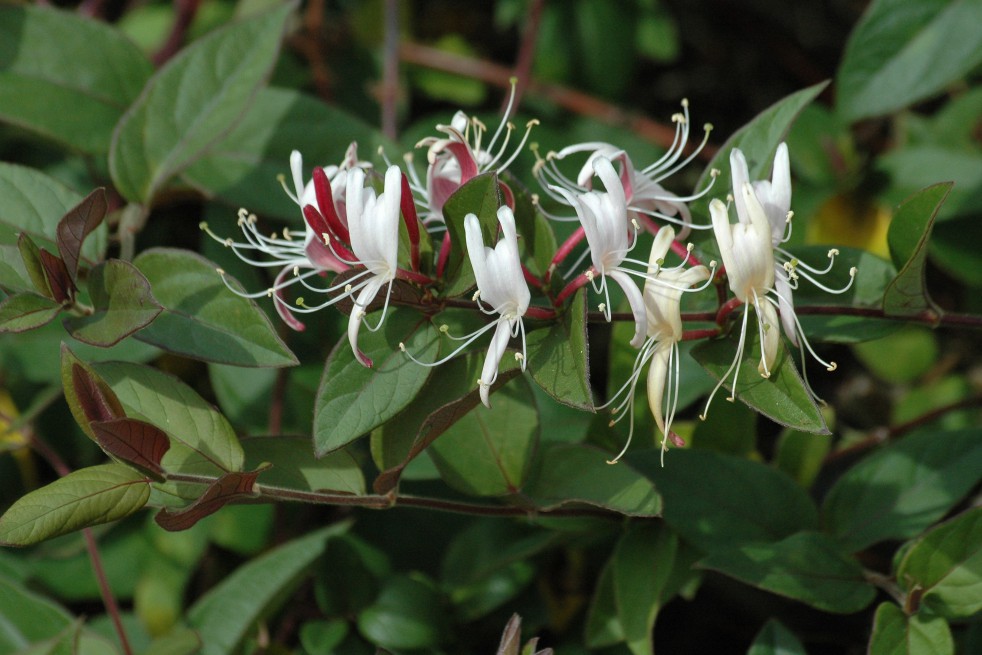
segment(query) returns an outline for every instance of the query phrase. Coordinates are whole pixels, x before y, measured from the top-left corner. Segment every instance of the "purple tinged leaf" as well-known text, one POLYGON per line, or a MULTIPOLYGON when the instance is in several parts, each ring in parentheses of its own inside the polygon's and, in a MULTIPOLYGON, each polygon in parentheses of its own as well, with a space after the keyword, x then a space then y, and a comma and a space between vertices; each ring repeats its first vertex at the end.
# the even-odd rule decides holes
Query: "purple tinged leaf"
POLYGON ((179 531, 189 529, 202 519, 214 513, 233 500, 255 497, 254 487, 258 476, 265 469, 259 469, 254 471, 238 473, 227 473, 212 483, 202 495, 190 505, 180 510, 163 509, 155 517, 155 521, 164 529, 170 531, 179 531))
POLYGON ((76 279, 81 250, 85 238, 103 222, 108 209, 105 188, 96 188, 77 205, 68 211, 59 222, 56 229, 57 236, 56 244, 68 274, 73 284, 76 279))
POLYGON ((139 420, 127 418, 120 418, 106 421, 96 421, 91 424, 97 443, 109 454, 134 467, 158 481, 164 481, 164 472, 161 466, 162 457, 171 445, 165 432, 153 425, 139 420))

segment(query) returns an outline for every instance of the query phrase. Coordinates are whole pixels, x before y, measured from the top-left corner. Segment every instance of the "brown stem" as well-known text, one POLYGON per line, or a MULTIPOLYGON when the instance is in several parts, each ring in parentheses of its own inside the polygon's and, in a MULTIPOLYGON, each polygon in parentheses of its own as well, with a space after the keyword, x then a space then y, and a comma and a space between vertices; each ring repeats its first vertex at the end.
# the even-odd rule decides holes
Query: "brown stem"
MULTIPOLYGON (((527 90, 551 101, 564 108, 579 114, 592 117, 609 124, 627 128, 640 137, 665 148, 671 147, 675 138, 675 128, 652 120, 644 116, 629 112, 617 106, 581 92, 558 85, 528 78, 527 90)), ((437 49, 410 42, 403 42, 400 46, 400 57, 402 61, 475 79, 504 88, 510 87, 512 72, 508 68, 483 60, 447 53, 437 49)), ((718 147, 708 144, 699 153, 699 158, 709 162, 717 151, 718 147)))
MULTIPOLYGON (((528 10, 526 25, 523 32, 516 60, 516 64, 513 73, 516 80, 513 102, 513 106, 517 108, 520 104, 521 100, 530 78, 545 0, 532 0, 528 10)), ((509 99, 506 99, 502 107, 503 112, 509 99)))
POLYGON ((277 371, 272 392, 272 397, 270 403, 269 417, 267 425, 268 434, 274 435, 281 434, 285 395, 289 376, 288 369, 282 368, 277 371))
POLYGON ((182 45, 187 31, 195 16, 200 5, 200 0, 176 0, 176 13, 173 26, 164 45, 152 57, 153 64, 159 68, 177 53, 182 45))
POLYGON ((379 99, 381 104, 382 124, 382 131, 386 137, 393 140, 397 138, 398 69, 399 63, 399 0, 385 0, 384 7, 384 29, 383 72, 382 86, 379 90, 379 99))

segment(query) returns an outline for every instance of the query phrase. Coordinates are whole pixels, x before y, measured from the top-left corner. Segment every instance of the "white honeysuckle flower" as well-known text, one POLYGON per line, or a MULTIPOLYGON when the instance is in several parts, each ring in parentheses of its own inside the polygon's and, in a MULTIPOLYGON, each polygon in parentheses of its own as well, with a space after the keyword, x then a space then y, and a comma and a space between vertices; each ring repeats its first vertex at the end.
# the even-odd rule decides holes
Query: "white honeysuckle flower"
POLYGON ((637 223, 629 224, 624 190, 610 160, 600 156, 594 160, 595 174, 602 180, 605 192, 591 190, 577 193, 562 187, 550 187, 574 209, 587 239, 593 267, 586 275, 594 284, 595 291, 605 296, 601 308, 609 322, 611 310, 607 282, 608 276, 619 284, 625 293, 635 320, 635 334, 630 343, 636 348, 642 345, 647 330, 644 303, 641 293, 629 276, 638 272, 622 267, 630 250, 636 241, 637 223), (597 274, 601 279, 598 287, 594 279, 597 274))
POLYGON ((651 248, 643 294, 647 323, 647 338, 636 358, 633 370, 627 381, 607 404, 611 404, 624 394, 624 398, 614 408, 614 413, 619 414, 613 422, 620 420, 626 413, 631 415, 631 426, 628 439, 620 453, 608 463, 615 463, 622 457, 629 447, 633 433, 632 403, 635 389, 645 364, 650 362, 647 384, 647 393, 651 412, 662 435, 662 458, 670 440, 675 436, 671 429, 678 403, 679 377, 679 343, 683 337, 680 304, 682 293, 702 291, 712 282, 712 270, 702 265, 685 268, 685 260, 677 267, 665 268, 664 262, 675 236, 674 230, 669 226, 664 226, 657 233, 651 248), (703 281, 703 286, 691 288, 703 281))
MULTIPOLYGON (((447 356, 432 363, 421 362, 407 352, 412 360, 425 366, 435 366, 443 363, 457 355, 482 335, 494 328, 494 333, 478 383, 480 396, 484 405, 490 407, 489 398, 490 388, 497 379, 499 365, 510 340, 521 335, 522 341, 522 353, 516 355, 524 371, 526 363, 525 329, 522 319, 528 309, 531 296, 521 268, 514 215, 509 207, 503 206, 496 212, 503 236, 493 248, 485 247, 478 217, 472 213, 467 215, 464 222, 466 245, 478 289, 474 296, 483 312, 487 314, 498 314, 497 320, 464 337, 456 338, 464 343, 447 356), (489 307, 482 306, 481 301, 489 307)), ((400 349, 406 352, 405 345, 400 343, 400 349)))
MULTIPOLYGON (((662 158, 639 170, 624 150, 606 142, 586 142, 565 147, 557 152, 552 152, 537 162, 534 172, 547 180, 546 191, 557 200, 551 187, 561 187, 573 192, 591 191, 596 159, 603 158, 619 163, 619 175, 631 219, 639 219, 652 232, 658 228, 647 217, 655 218, 680 225, 679 239, 685 239, 692 227, 692 218, 687 203, 706 194, 712 186, 716 176, 714 171, 709 186, 694 195, 681 197, 665 189, 662 183, 690 163, 702 150, 708 141, 712 126, 705 124, 703 141, 686 156, 682 157, 691 134, 688 101, 682 100, 682 111, 672 116, 676 129, 674 141, 662 158), (574 154, 585 152, 590 153, 573 182, 558 169, 556 162, 574 154)), ((707 230, 708 226, 695 226, 707 230)))
MULTIPOLYGON (((480 174, 491 171, 499 173, 507 169, 524 148, 532 128, 538 124, 537 120, 528 121, 523 138, 518 145, 510 150, 508 146, 516 126, 509 121, 514 105, 516 87, 513 81, 509 100, 500 123, 488 142, 483 142, 488 129, 480 120, 461 111, 455 113, 449 125, 439 124, 435 128, 445 136, 429 136, 416 143, 417 148, 425 147, 427 151, 427 168, 425 185, 420 179, 412 165, 412 155, 406 156, 410 187, 421 213, 422 224, 439 228, 444 221, 443 207, 450 195, 468 181, 480 174)), ((505 186, 506 202, 510 193, 505 186)))
MULTIPOLYGON (((203 222, 200 227, 214 239, 233 250, 241 260, 253 266, 264 268, 281 268, 270 288, 256 293, 245 293, 235 288, 225 279, 226 285, 236 294, 247 298, 272 297, 277 312, 284 322, 295 330, 302 331, 306 326, 294 316, 295 310, 284 296, 284 290, 296 284, 315 290, 323 290, 311 285, 309 280, 329 272, 341 272, 349 268, 326 245, 322 236, 307 223, 303 232, 285 228, 279 237, 275 232, 269 236, 262 235, 257 228, 258 218, 244 209, 240 209, 237 222, 246 240, 240 241, 218 236, 203 222), (255 259, 255 252, 267 259, 255 259)), ((320 169, 331 186, 339 190, 334 194, 340 213, 344 213, 344 187, 348 169, 356 168, 370 168, 372 164, 357 160, 357 144, 351 143, 340 165, 329 165, 320 169)), ((302 208, 306 204, 317 203, 313 179, 304 184, 302 173, 302 155, 294 150, 289 157, 294 191, 283 185, 289 197, 302 208)), ((224 271, 218 270, 225 280, 224 271)))

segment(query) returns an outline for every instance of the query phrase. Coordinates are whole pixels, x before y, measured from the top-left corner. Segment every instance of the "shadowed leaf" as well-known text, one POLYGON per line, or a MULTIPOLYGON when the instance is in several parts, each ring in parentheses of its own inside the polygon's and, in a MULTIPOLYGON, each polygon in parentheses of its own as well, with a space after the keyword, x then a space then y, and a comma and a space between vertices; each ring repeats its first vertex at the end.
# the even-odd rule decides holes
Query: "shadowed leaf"
POLYGON ((40 259, 51 294, 52 299, 60 303, 73 299, 77 289, 62 259, 42 248, 39 253, 40 259))

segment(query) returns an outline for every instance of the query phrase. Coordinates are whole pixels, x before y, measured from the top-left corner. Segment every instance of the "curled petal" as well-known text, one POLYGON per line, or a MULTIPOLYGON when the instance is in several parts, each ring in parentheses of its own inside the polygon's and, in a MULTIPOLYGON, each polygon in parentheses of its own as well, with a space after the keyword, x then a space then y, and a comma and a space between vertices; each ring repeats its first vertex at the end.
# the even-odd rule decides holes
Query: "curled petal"
POLYGON ((638 348, 644 343, 647 332, 647 315, 642 294, 636 285, 627 274, 620 270, 614 270, 607 273, 608 277, 616 281, 622 288, 628 301, 635 320, 635 333, 630 343, 631 347, 638 348))
POLYGON ((503 317, 498 319, 497 325, 488 350, 479 382, 479 390, 482 403, 489 408, 491 407, 489 400, 490 387, 496 380, 498 373, 498 367, 510 340, 511 334, 510 322, 503 317))
POLYGON ((780 312, 780 318, 786 336, 795 347, 799 347, 799 342, 796 328, 795 313, 793 302, 792 290, 786 273, 782 271, 775 274, 775 291, 778 297, 780 312))
POLYGON ((763 375, 768 376, 773 372, 780 343, 780 331, 778 327, 778 320, 776 308, 764 299, 757 303, 758 318, 763 336, 762 351, 762 358, 757 370, 763 375))
POLYGON ((657 425, 663 435, 668 435, 664 417, 665 389, 669 373, 669 358, 673 344, 669 339, 658 343, 655 347, 650 364, 647 380, 647 392, 650 409, 657 425))
POLYGON ((360 291, 356 299, 349 319, 347 332, 350 346, 355 357, 365 366, 371 368, 374 363, 358 348, 358 336, 365 313, 365 309, 374 299, 385 281, 375 275, 360 291))

